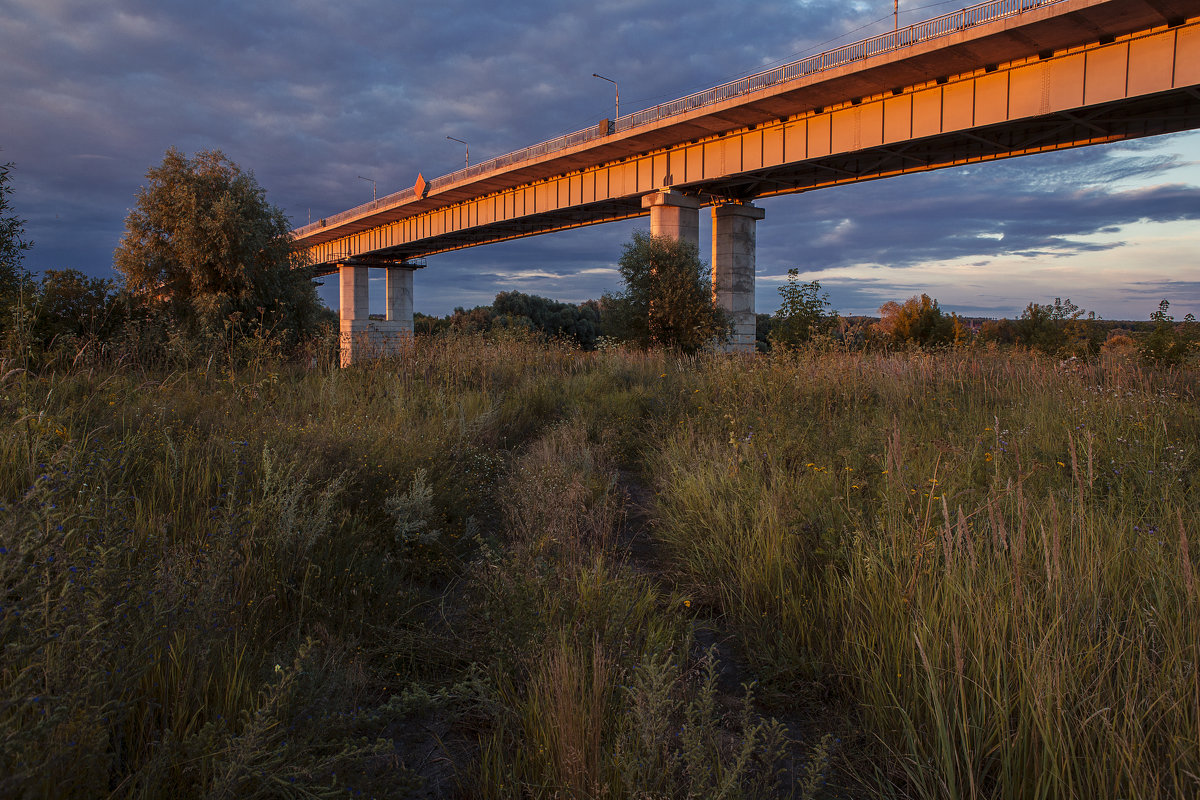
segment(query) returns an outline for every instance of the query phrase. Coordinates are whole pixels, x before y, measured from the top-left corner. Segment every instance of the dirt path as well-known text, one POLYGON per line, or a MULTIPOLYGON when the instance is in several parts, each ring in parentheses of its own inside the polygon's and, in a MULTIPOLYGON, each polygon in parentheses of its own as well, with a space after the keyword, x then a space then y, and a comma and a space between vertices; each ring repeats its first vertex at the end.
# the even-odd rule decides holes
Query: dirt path
MULTIPOLYGON (((842 743, 852 744, 858 738, 846 707, 822 697, 823 691, 815 685, 803 699, 777 707, 757 703, 762 714, 778 719, 785 727, 790 745, 783 796, 798 796, 815 746, 829 735, 830 756, 819 798, 857 798, 867 796, 851 788, 852 758, 842 743)), ((669 557, 653 534, 654 493, 635 472, 621 469, 617 477, 617 489, 625 495, 625 518, 616 544, 626 566, 638 574, 652 580, 666 592, 678 589, 679 583, 670 566, 669 557)), ((724 626, 721 617, 698 616, 693 619, 691 658, 698 663, 711 648, 715 658, 719 706, 732 718, 741 709, 747 686, 757 679, 736 635, 724 626)))

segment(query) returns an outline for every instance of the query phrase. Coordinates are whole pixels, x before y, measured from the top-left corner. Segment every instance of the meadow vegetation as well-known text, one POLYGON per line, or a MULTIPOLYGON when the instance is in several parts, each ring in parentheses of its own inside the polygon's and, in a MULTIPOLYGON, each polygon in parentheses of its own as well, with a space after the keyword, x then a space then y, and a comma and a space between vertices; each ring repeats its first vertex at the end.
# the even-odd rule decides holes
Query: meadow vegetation
POLYGON ((0 370, 0 641, 0 795, 15 796, 921 797, 1193 797, 1200 772, 1198 525, 1196 372, 1148 367, 1133 352, 1065 363, 1036 353, 988 348, 892 353, 811 345, 755 359, 609 348, 593 353, 511 331, 420 338, 400 357, 339 371, 328 347, 300 365, 245 343, 227 352, 79 350, 25 363, 11 352, 0 370))

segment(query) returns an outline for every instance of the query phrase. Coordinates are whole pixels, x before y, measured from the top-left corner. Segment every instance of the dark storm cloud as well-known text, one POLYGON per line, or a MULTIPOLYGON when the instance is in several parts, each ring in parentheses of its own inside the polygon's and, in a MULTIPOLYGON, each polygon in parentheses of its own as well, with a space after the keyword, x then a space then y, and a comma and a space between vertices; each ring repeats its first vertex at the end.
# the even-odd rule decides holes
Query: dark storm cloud
MULTIPOLYGON (((594 124, 612 113, 612 86, 590 76, 595 71, 620 81, 623 112, 655 104, 754 70, 890 27, 891 3, 822 0, 736 5, 678 0, 601 0, 586 4, 544 0, 516 3, 446 0, 439 2, 179 2, 175 0, 0 0, 0 159, 16 162, 14 202, 36 244, 26 263, 33 269, 71 266, 105 276, 143 174, 173 145, 186 152, 216 147, 251 171, 297 225, 366 201, 372 188, 357 176, 376 179, 381 194, 410 186, 419 171, 429 178, 461 167, 463 151, 448 135, 469 141, 474 162, 594 124)), ((1195 219, 1197 188, 1159 178, 1180 166, 1178 160, 1125 144, 1132 157, 1111 158, 1112 149, 1088 149, 763 201, 769 216, 759 227, 761 274, 768 279, 792 266, 914 265, 943 259, 1034 253, 1052 257, 1106 246, 1086 237, 1140 219, 1195 219)), ((513 288, 573 301, 593 297, 619 284, 612 267, 629 232, 645 221, 612 224, 436 256, 418 277, 417 306, 434 313, 490 300, 497 291, 513 288)), ((914 13, 910 21, 958 6, 944 3, 914 13)), ((328 280, 322 296, 333 300, 337 282, 328 280)))

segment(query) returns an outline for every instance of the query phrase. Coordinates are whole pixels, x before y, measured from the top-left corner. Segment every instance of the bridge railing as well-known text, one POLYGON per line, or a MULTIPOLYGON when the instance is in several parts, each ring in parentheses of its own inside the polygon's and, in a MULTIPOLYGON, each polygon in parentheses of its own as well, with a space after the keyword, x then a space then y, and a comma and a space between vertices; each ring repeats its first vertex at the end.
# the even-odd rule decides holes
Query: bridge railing
MULTIPOLYGON (((612 123, 616 132, 626 131, 716 104, 778 84, 955 33, 969 27, 1060 3, 1067 0, 990 0, 960 10, 795 61, 618 118, 612 123)), ((430 191, 525 161, 608 136, 597 125, 496 157, 429 180, 430 191)), ((416 197, 415 189, 409 188, 388 195, 297 229, 296 236, 303 236, 377 210, 386 209, 416 197)))

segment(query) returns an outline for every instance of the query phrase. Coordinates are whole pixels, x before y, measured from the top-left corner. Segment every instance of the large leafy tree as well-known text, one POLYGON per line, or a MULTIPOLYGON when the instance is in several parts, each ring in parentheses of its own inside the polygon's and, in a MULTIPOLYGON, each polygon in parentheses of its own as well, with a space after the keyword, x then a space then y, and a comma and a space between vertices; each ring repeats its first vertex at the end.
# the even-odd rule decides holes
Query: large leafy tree
POLYGON ((643 346, 661 346, 693 352, 728 336, 729 326, 724 314, 713 300, 708 266, 701 260, 695 244, 638 231, 625 246, 618 265, 625 287, 624 292, 604 296, 605 329, 621 338, 633 341, 643 346))
POLYGON ((296 337, 309 333, 319 320, 319 306, 311 276, 291 242, 290 225, 282 210, 268 203, 256 179, 218 151, 202 151, 189 158, 173 148, 167 152, 162 164, 147 171, 148 184, 139 190, 136 206, 126 219, 126 231, 115 253, 114 265, 131 293, 154 303, 160 303, 179 320, 199 329, 220 329, 232 320, 242 327, 258 325, 296 337))

